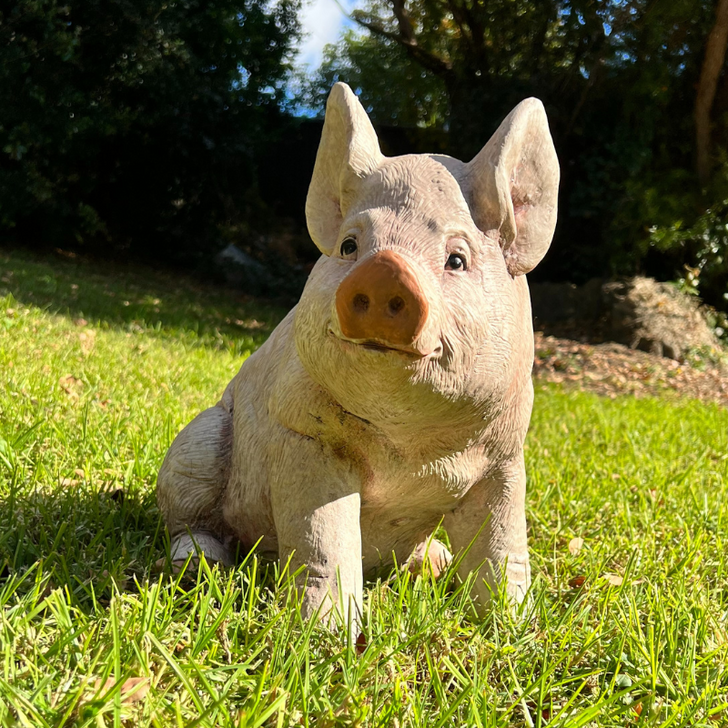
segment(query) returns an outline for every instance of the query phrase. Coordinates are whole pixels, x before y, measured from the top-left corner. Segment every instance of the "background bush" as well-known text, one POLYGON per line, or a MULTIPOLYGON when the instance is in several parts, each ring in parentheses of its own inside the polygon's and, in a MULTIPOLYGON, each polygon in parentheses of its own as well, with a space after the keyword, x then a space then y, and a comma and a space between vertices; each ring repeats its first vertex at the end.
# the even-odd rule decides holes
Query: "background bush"
POLYGON ((88 249, 188 260, 219 246, 224 230, 249 227, 260 213, 256 192, 256 156, 285 124, 280 109, 291 50, 298 38, 298 0, 218 0, 211 2, 192 0, 24 0, 0 5, 0 221, 3 231, 35 245, 81 245, 88 249))

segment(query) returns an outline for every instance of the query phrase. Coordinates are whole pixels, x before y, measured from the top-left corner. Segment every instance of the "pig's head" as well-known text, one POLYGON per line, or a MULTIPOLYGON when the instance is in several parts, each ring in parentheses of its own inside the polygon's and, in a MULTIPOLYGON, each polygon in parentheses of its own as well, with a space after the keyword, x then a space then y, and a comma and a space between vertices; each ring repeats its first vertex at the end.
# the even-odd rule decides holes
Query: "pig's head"
POLYGON ((339 82, 331 92, 306 208, 309 233, 323 254, 310 276, 296 314, 296 345, 301 361, 317 384, 328 390, 346 411, 384 427, 424 428, 432 425, 484 420, 529 388, 533 344, 528 295, 524 274, 534 268, 549 248, 555 225, 559 168, 542 103, 535 99, 524 100, 503 122, 489 142, 469 164, 441 155, 382 156, 372 124, 350 88, 339 82))

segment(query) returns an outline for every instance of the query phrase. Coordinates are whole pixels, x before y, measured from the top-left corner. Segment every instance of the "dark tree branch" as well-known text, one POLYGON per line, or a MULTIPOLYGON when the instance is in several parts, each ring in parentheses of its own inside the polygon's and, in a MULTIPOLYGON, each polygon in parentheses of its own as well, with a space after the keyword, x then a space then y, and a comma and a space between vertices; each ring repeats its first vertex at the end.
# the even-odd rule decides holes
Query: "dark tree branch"
POLYGON ((717 85, 724 64, 728 39, 728 0, 718 0, 717 5, 715 23, 707 39, 706 48, 696 96, 695 108, 696 156, 696 169, 700 183, 703 187, 709 182, 710 173, 711 122, 710 115, 715 97, 717 85))
POLYGON ((482 54, 485 49, 485 31, 483 23, 481 23, 481 18, 478 17, 478 13, 473 11, 478 9, 482 12, 485 12, 487 7, 487 0, 480 0, 477 2, 468 4, 467 0, 462 4, 462 12, 470 30, 472 40, 475 48, 482 54))
POLYGON ((536 31, 533 35, 533 40, 531 46, 530 75, 535 75, 540 67, 544 56, 544 48, 549 28, 553 20, 553 16, 548 12, 544 12, 542 21, 537 27, 536 31))
POLYGON ((472 35, 466 27, 467 21, 462 7, 454 0, 446 0, 446 5, 453 17, 461 36, 469 48, 471 54, 475 55, 475 48, 474 48, 472 35))
POLYGON ((418 43, 416 36, 404 4, 404 0, 393 0, 393 5, 401 6, 400 11, 394 8, 398 23, 399 33, 394 33, 385 29, 380 25, 367 19, 361 14, 355 11, 351 16, 354 21, 374 34, 388 39, 400 44, 414 60, 428 70, 439 76, 449 76, 452 72, 452 65, 450 61, 421 47, 418 43))
MULTIPOLYGON (((596 84, 610 47, 609 40, 605 32, 603 23, 595 9, 588 19, 594 29, 584 40, 580 45, 571 64, 571 79, 581 74, 580 65, 582 60, 588 56, 592 56, 592 61, 589 66, 589 76, 566 126, 565 136, 569 137, 588 96, 596 84)), ((613 18, 612 29, 612 37, 621 32, 622 24, 619 18, 613 18)))
POLYGON ((571 133, 579 115, 584 105, 591 90, 596 83, 600 71, 599 60, 592 67, 587 83, 586 83, 570 117, 565 132, 565 137, 568 137, 571 133))
POLYGON ((392 0, 392 6, 394 14, 396 18, 401 36, 406 43, 410 45, 416 45, 417 41, 408 11, 405 5, 405 0, 392 0))

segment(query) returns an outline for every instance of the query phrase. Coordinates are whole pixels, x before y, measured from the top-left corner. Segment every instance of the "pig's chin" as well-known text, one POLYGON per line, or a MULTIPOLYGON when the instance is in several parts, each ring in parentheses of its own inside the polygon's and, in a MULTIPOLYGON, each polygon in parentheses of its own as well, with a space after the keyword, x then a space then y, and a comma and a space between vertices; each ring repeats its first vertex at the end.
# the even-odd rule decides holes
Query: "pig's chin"
POLYGON ((446 341, 440 341, 434 332, 428 332, 420 344, 433 342, 434 346, 418 348, 401 348, 379 341, 350 341, 328 329, 324 343, 320 339, 308 349, 303 349, 304 364, 312 377, 346 412, 374 425, 394 436, 414 437, 415 432, 438 423, 457 429, 481 422, 482 418, 474 407, 469 407, 466 386, 462 376, 445 368, 450 352, 446 341), (315 361, 311 354, 317 350, 315 361))

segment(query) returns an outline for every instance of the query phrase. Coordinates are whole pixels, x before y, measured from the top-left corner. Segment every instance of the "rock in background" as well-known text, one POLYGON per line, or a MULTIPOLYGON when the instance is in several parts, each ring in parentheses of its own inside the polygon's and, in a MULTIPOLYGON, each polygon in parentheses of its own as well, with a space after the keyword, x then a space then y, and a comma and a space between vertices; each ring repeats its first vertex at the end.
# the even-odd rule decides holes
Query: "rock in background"
POLYGON ((304 287, 308 271, 305 266, 291 262, 292 256, 283 254, 273 242, 260 238, 251 245, 251 253, 245 251, 233 243, 229 244, 215 256, 213 272, 228 284, 246 295, 296 301, 304 287))

